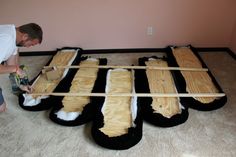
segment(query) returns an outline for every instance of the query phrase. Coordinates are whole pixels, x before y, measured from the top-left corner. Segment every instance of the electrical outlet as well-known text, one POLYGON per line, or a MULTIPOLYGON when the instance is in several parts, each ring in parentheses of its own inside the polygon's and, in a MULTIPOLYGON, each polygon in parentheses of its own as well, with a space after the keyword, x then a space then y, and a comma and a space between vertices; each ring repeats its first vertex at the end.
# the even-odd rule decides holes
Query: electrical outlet
POLYGON ((152 26, 148 26, 147 29, 147 35, 153 35, 153 27, 152 26))

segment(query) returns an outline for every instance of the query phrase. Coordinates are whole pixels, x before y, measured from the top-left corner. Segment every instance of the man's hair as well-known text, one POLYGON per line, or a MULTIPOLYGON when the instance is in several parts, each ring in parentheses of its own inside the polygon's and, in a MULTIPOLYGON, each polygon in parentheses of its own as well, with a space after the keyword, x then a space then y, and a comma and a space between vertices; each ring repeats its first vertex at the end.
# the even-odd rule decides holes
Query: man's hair
POLYGON ((26 24, 18 27, 18 28, 21 33, 25 33, 28 34, 29 38, 34 39, 38 39, 40 44, 42 41, 43 36, 43 32, 41 28, 38 24, 32 23, 28 23, 30 24, 26 24))

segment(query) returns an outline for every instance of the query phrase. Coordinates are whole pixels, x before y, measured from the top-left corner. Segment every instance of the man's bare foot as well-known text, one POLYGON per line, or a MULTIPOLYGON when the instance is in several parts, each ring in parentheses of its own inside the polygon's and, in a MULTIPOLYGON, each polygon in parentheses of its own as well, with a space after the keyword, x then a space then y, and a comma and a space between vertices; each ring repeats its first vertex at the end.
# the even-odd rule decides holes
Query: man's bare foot
POLYGON ((6 103, 4 101, 3 104, 0 105, 0 112, 5 112, 6 110, 6 103))

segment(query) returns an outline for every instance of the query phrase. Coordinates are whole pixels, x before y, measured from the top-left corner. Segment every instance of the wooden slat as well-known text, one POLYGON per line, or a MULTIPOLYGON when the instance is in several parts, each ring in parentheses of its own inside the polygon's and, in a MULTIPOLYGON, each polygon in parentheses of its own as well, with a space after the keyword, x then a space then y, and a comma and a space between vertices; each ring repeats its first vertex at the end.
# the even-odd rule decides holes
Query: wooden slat
POLYGON ((133 96, 142 97, 221 97, 225 96, 225 93, 133 93, 135 94, 129 93, 114 93, 116 94, 108 93, 110 94, 102 93, 32 93, 29 95, 44 95, 61 96, 92 96, 96 97, 113 96, 129 96, 129 97, 133 96))
POLYGON ((104 69, 113 68, 117 68, 134 69, 147 69, 164 70, 172 70, 189 71, 208 71, 208 69, 206 68, 193 68, 177 67, 164 67, 148 66, 122 66, 106 65, 101 65, 99 66, 44 66, 44 68, 49 68, 51 67, 60 68, 58 69, 63 68, 75 68, 73 69, 82 68, 99 68, 104 69))

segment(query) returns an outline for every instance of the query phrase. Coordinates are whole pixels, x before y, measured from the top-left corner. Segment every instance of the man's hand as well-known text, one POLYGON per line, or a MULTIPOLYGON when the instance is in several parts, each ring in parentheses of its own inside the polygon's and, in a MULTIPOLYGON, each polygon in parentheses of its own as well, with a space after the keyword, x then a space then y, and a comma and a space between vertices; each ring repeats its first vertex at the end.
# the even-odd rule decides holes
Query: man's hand
POLYGON ((19 75, 20 78, 22 78, 26 75, 24 71, 25 70, 20 69, 22 68, 17 67, 16 74, 19 75))
POLYGON ((32 87, 28 85, 20 85, 19 88, 23 91, 27 92, 28 93, 32 93, 32 87))

